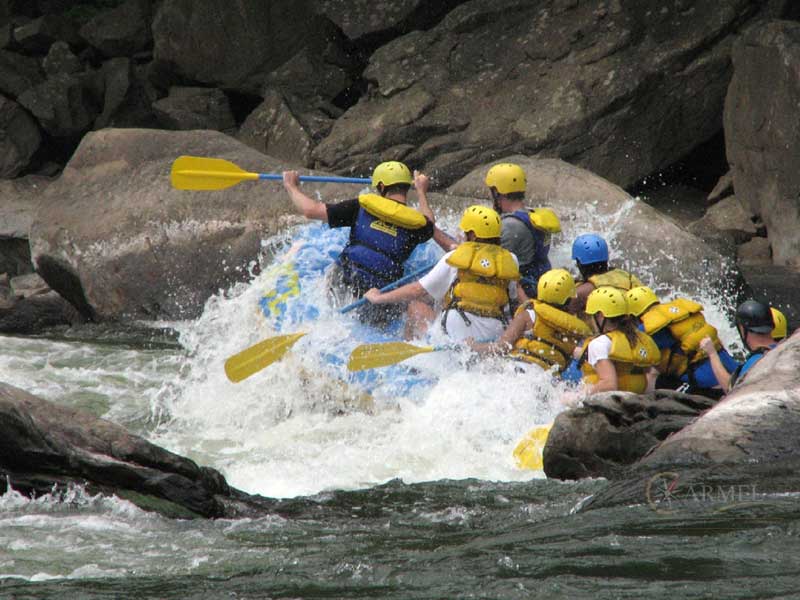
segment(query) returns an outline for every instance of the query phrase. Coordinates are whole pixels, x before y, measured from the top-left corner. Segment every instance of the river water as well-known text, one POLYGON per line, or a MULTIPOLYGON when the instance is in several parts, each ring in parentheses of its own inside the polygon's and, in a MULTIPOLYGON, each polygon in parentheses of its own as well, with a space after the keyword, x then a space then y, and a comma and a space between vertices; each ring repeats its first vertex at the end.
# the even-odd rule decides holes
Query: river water
MULTIPOLYGON (((403 367, 354 380, 341 362, 360 332, 352 319, 326 307, 322 279, 313 271, 337 253, 345 237, 320 226, 306 226, 266 242, 261 274, 210 299, 200 320, 189 322, 149 324, 176 332, 173 343, 158 330, 128 339, 91 330, 43 339, 3 337, 0 379, 54 402, 84 409, 117 423, 163 447, 220 470, 233 487, 280 499, 273 515, 259 519, 186 521, 161 518, 114 497, 91 496, 79 488, 32 500, 11 490, 0 498, 0 597, 289 598, 636 598, 666 595, 672 598, 754 598, 792 595, 800 588, 800 510, 795 496, 749 498, 750 503, 731 505, 730 498, 707 498, 683 504, 668 514, 643 505, 574 513, 579 502, 607 485, 603 480, 565 483, 545 479, 542 473, 517 469, 511 454, 517 442, 532 427, 552 421, 562 389, 542 373, 519 374, 505 361, 476 362, 459 354, 433 353, 418 356, 403 367), (226 358, 268 336, 296 330, 309 332, 284 359, 236 385, 227 380, 221 367, 226 358), (409 385, 400 390, 395 383, 405 377, 409 385)), ((729 346, 737 347, 724 298, 694 292, 729 346)), ((569 244, 556 241, 551 256, 555 265, 569 264, 569 244)), ((429 247, 416 260, 428 262, 437 252, 429 247)))

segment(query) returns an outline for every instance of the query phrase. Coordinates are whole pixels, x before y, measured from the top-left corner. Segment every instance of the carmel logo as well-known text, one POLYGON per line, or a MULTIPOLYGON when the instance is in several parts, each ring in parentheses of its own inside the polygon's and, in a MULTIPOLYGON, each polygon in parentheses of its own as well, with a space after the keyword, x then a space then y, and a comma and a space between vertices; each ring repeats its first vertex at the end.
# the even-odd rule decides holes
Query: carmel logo
POLYGON ((483 268, 487 269, 491 266, 491 262, 488 258, 484 258, 480 260, 480 264, 483 268))
POLYGON ((660 514, 670 514, 674 513, 678 503, 691 503, 714 504, 716 512, 723 511, 746 504, 751 504, 758 499, 756 485, 711 485, 694 481, 683 481, 677 472, 666 471, 655 474, 647 480, 645 487, 645 497, 651 509, 660 514))

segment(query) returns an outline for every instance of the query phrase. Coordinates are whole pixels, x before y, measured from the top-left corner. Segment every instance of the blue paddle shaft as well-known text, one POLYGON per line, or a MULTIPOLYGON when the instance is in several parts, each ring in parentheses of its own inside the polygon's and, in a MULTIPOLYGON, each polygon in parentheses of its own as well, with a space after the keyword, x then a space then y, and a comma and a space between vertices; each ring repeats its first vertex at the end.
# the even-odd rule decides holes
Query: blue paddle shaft
MULTIPOLYGON (((396 281, 380 289, 381 294, 382 293, 390 291, 417 279, 434 267, 436 263, 432 263, 412 273, 407 275, 396 281)), ((364 297, 355 302, 340 309, 340 313, 344 314, 353 310, 369 302, 364 297)))
MULTIPOLYGON (((316 182, 339 183, 362 184, 370 184, 371 180, 367 178, 356 178, 332 176, 317 176, 303 175, 299 177, 301 182, 316 182)), ((259 179, 268 180, 282 180, 282 174, 261 173, 259 175, 259 179)))

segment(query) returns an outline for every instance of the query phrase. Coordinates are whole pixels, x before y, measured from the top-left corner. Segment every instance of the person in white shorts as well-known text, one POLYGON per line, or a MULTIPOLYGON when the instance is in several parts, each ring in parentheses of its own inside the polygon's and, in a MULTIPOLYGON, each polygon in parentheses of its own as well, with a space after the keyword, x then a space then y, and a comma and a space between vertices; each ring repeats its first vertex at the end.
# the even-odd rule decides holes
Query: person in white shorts
MULTIPOLYGON (((507 310, 509 299, 516 296, 516 283, 520 277, 516 256, 500 246, 502 223, 497 212, 488 207, 473 205, 464 212, 459 226, 467 239, 454 250, 445 254, 428 274, 418 281, 383 294, 376 287, 367 291, 364 297, 373 304, 409 302, 428 296, 441 303, 442 309, 439 320, 440 327, 453 340, 462 341, 470 337, 482 340, 493 340, 501 335, 508 321, 507 310)), ((410 339, 424 334, 435 313, 433 308, 422 302, 413 302, 410 307, 406 337, 410 339)))

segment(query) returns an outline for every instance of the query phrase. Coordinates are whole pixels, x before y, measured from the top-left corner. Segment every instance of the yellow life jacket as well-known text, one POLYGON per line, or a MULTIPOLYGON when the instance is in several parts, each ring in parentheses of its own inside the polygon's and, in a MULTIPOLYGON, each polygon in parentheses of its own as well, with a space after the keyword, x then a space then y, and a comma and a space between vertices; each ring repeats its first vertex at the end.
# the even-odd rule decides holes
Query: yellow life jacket
POLYGON ((509 282, 519 279, 519 269, 512 254, 498 245, 475 242, 464 242, 445 260, 448 264, 458 269, 457 278, 446 295, 444 303, 445 309, 454 309, 479 315, 503 319, 503 309, 509 302, 507 287, 509 282))
POLYGON ((637 277, 621 269, 613 269, 601 274, 597 274, 589 277, 588 281, 592 283, 596 288, 603 286, 609 286, 624 290, 626 291, 642 285, 637 277))
POLYGON ((680 346, 680 352, 676 352, 677 348, 662 349, 662 356, 659 371, 666 374, 681 376, 688 370, 689 365, 706 359, 707 355, 699 346, 700 341, 705 337, 710 337, 718 351, 722 347, 716 328, 707 323, 702 313, 703 308, 700 304, 684 298, 678 298, 669 303, 654 305, 643 314, 640 318, 646 333, 652 335, 667 327, 672 335, 680 346))
POLYGON ((532 306, 535 313, 535 318, 532 330, 516 341, 510 356, 527 362, 535 363, 547 370, 555 365, 559 371, 565 368, 571 359, 574 350, 584 339, 592 334, 591 329, 579 318, 544 302, 533 300, 525 303, 518 310, 526 310, 532 306))
POLYGON ((425 226, 427 221, 425 216, 417 210, 395 201, 373 193, 363 194, 358 197, 359 205, 370 214, 375 217, 390 224, 412 230, 419 229, 425 226))
MULTIPOLYGON (((643 393, 647 386, 646 373, 649 368, 657 366, 660 361, 660 351, 650 336, 640 331, 636 331, 637 339, 636 343, 632 348, 624 332, 615 330, 605 334, 611 339, 612 345, 609 357, 616 370, 619 390, 637 393, 643 393)), ((580 368, 584 374, 584 381, 591 384, 597 383, 599 379, 594 368, 584 359, 580 368)), ((591 340, 586 340, 583 349, 585 359, 588 346, 591 340)))

